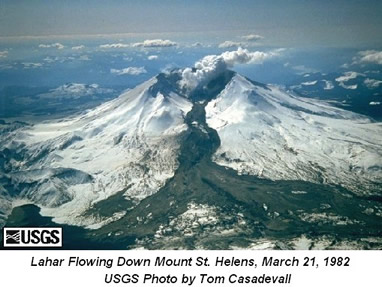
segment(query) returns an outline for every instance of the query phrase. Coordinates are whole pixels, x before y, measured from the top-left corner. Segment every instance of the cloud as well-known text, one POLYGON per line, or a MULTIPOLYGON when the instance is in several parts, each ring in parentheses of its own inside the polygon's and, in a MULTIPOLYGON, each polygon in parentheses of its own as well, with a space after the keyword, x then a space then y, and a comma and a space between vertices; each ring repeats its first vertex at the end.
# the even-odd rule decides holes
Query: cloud
POLYGON ((334 88, 334 86, 332 82, 327 80, 322 80, 325 84, 324 90, 330 90, 334 88))
POLYGON ((345 72, 344 75, 339 77, 335 79, 335 81, 340 82, 346 82, 352 79, 354 79, 358 77, 359 76, 366 76, 363 74, 352 71, 347 71, 349 72, 345 72))
POLYGON ((53 57, 55 58, 49 57, 47 57, 43 59, 44 62, 49 63, 53 63, 58 61, 61 59, 58 57, 53 57))
POLYGON ((113 48, 111 49, 120 48, 128 48, 129 46, 128 44, 118 43, 113 43, 111 44, 104 44, 99 46, 99 48, 104 49, 108 49, 113 48))
POLYGON ((128 68, 120 69, 110 69, 110 71, 112 74, 123 75, 138 75, 142 74, 147 73, 147 72, 144 67, 126 67, 128 68))
POLYGON ((200 42, 196 42, 191 45, 193 47, 202 47, 203 46, 200 42))
POLYGON ((357 89, 358 85, 357 84, 351 85, 347 85, 343 82, 340 82, 339 85, 340 86, 345 89, 353 90, 357 89))
POLYGON ((317 84, 317 80, 313 81, 310 81, 301 83, 301 85, 308 86, 316 85, 317 84))
POLYGON ((42 48, 50 48, 63 49, 65 46, 60 43, 54 43, 50 44, 41 44, 37 47, 42 48))
POLYGON ((358 88, 358 85, 356 84, 350 85, 344 84, 347 82, 351 80, 355 79, 360 76, 364 76, 363 77, 366 75, 357 72, 351 71, 347 71, 349 72, 345 72, 343 76, 338 77, 334 80, 337 82, 339 82, 339 86, 340 86, 345 89, 354 90, 358 88))
POLYGON ((39 68, 43 66, 43 64, 41 63, 25 62, 24 63, 20 63, 24 66, 24 69, 28 69, 39 68))
POLYGON ((368 78, 364 80, 364 84, 368 87, 366 88, 373 89, 378 88, 382 83, 382 81, 368 78))
POLYGON ((278 56, 280 51, 266 52, 254 51, 256 52, 250 52, 246 49, 240 47, 235 51, 227 51, 219 55, 209 55, 200 60, 195 63, 194 68, 185 68, 182 72, 182 78, 178 84, 182 87, 191 90, 204 83, 221 73, 237 64, 260 64, 273 57, 278 56))
POLYGON ((158 56, 156 55, 150 55, 150 57, 149 55, 147 59, 150 60, 157 60, 158 58, 158 56))
POLYGON ((254 41, 252 42, 258 41, 264 38, 263 36, 255 34, 250 34, 248 35, 240 37, 247 41, 254 41))
POLYGON ((84 45, 80 45, 78 46, 74 46, 70 49, 75 50, 80 50, 85 48, 85 46, 84 45))
POLYGON ((375 106, 376 105, 380 105, 381 103, 382 102, 377 102, 373 101, 368 104, 370 105, 374 105, 375 106))
POLYGON ((7 70, 15 68, 13 67, 15 66, 8 63, 5 64, 0 64, 0 70, 7 70))
POLYGON ((370 50, 365 50, 367 51, 362 51, 358 53, 359 58, 358 59, 354 59, 357 60, 354 62, 369 63, 378 64, 382 65, 382 51, 370 50))
POLYGON ((365 73, 370 74, 380 74, 380 71, 378 70, 367 70, 369 71, 365 71, 365 73))
POLYGON ((64 57, 63 56, 59 57, 52 57, 48 56, 43 59, 44 62, 49 64, 56 63, 63 63, 77 61, 89 61, 90 59, 88 55, 84 54, 85 55, 79 55, 76 57, 72 56, 68 56, 64 57))
POLYGON ((0 51, 0 58, 6 58, 8 55, 8 51, 0 51))
POLYGON ((177 46, 177 43, 169 40, 155 39, 151 40, 146 40, 142 42, 135 43, 131 46, 136 47, 170 47, 177 46))
MULTIPOLYGON (((292 66, 291 68, 296 71, 298 71, 295 73, 299 74, 314 73, 320 72, 319 71, 313 68, 307 67, 303 65, 298 65, 296 66, 292 66)), ((286 67, 290 66, 289 62, 288 65, 286 65, 284 63, 285 68, 286 67)))
POLYGON ((78 99, 87 96, 87 97, 99 94, 105 94, 114 92, 112 89, 101 88, 98 84, 90 84, 90 85, 79 83, 68 83, 70 84, 65 84, 58 87, 49 91, 48 93, 40 94, 38 98, 47 99, 78 99))
POLYGON ((90 59, 88 55, 81 55, 78 59, 82 61, 90 61, 90 59))
POLYGON ((228 41, 226 41, 222 43, 217 47, 222 48, 236 48, 242 46, 243 46, 243 44, 238 42, 228 41))
MULTIPOLYGON (((347 69, 351 66, 350 65, 349 63, 345 63, 340 66, 340 67, 344 69, 347 69)), ((354 63, 356 62, 352 63, 352 64, 356 64, 354 63)))

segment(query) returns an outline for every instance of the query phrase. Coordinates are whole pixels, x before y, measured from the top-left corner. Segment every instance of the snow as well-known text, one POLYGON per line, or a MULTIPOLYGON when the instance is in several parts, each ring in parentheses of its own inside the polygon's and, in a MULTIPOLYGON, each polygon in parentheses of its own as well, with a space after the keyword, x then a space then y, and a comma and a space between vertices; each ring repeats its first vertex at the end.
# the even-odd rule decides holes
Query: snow
POLYGON ((88 229, 98 229, 110 223, 118 220, 122 218, 126 213, 126 211, 120 211, 122 212, 117 212, 112 215, 111 217, 99 219, 98 223, 97 220, 97 219, 90 218, 86 218, 86 220, 90 221, 90 225, 85 223, 81 225, 86 225, 88 229), (96 223, 92 223, 95 221, 96 221, 96 223))
POLYGON ((153 241, 151 238, 142 239, 143 241, 137 244, 142 244, 142 242, 150 243, 151 246, 155 246, 155 244, 159 244, 167 249, 179 249, 182 241, 186 238, 192 238, 195 249, 205 249, 209 239, 214 241, 218 238, 235 236, 246 231, 248 227, 243 217, 243 213, 228 213, 220 207, 203 203, 199 203, 192 201, 187 204, 187 210, 175 217, 169 217, 167 223, 159 226, 155 233, 153 241))
POLYGON ((305 235, 302 235, 302 236, 293 240, 292 243, 294 247, 293 249, 296 250, 309 250, 311 248, 312 244, 312 240, 308 239, 305 235))
POLYGON ((291 191, 292 194, 300 194, 298 195, 303 194, 307 194, 307 192, 305 191, 291 191))
MULTIPOLYGON (((105 199, 119 191, 126 189, 125 196, 138 201, 156 192, 173 174, 178 165, 177 158, 179 146, 178 135, 187 129, 183 117, 192 109, 192 103, 173 92, 165 96, 159 92, 154 96, 150 89, 156 82, 156 77, 133 89, 126 92, 116 99, 101 105, 81 115, 62 120, 48 121, 28 127, 17 133, 18 144, 25 145, 26 157, 22 163, 15 163, 14 169, 18 171, 11 176, 14 183, 29 183, 20 193, 21 199, 25 196, 33 202, 41 207, 41 215, 52 216, 55 222, 82 225, 91 228, 99 228, 103 223, 97 219, 91 220, 81 217, 81 214, 98 201, 105 199), (57 174, 63 169, 70 173, 68 178, 58 178, 57 174), (87 176, 89 180, 80 180, 87 176)), ((76 90, 83 86, 71 86, 76 90)))
POLYGON ((356 220, 352 220, 345 216, 341 216, 333 214, 327 213, 304 213, 300 215, 301 220, 306 221, 304 222, 315 223, 325 224, 340 225, 359 224, 360 222, 356 220))
MULTIPOLYGON (((273 242, 265 240, 260 240, 260 241, 255 243, 251 243, 248 247, 244 248, 247 250, 247 249, 252 250, 271 250, 276 249, 276 245, 273 242)), ((234 249, 233 247, 232 249, 234 249)))
MULTIPOLYGON (((58 120, 53 120, 23 127, 0 139, 3 147, 22 153, 24 158, 20 160, 12 160, 7 163, 13 171, 2 179, 21 192, 12 198, 0 188, 0 210, 7 216, 13 207, 33 202, 40 207, 42 215, 51 216, 55 222, 78 225, 90 228, 98 228, 122 217, 126 213, 118 212, 109 218, 87 217, 82 214, 96 203, 124 190, 124 197, 137 202, 157 192, 174 173, 178 165, 177 159, 180 146, 179 135, 188 128, 183 118, 193 108, 190 101, 174 92, 151 93, 158 78, 153 78, 133 89, 125 92, 120 97, 74 117, 58 120)), ((341 185, 356 193, 366 195, 380 189, 382 178, 382 124, 373 122, 363 116, 331 106, 326 102, 299 97, 276 86, 257 85, 236 74, 222 92, 206 105, 206 119, 209 126, 217 131, 222 143, 212 158, 217 164, 237 170, 239 174, 250 174, 274 180, 298 180, 341 185)), ((192 236, 194 228, 219 224, 221 216, 217 207, 194 203, 190 203, 186 212, 170 222, 168 229, 175 223, 180 226, 177 235, 192 236)), ((346 218, 337 218, 325 213, 318 213, 313 216, 301 215, 304 220, 311 222, 331 222, 337 224, 355 224, 346 218)), ((221 227, 213 231, 229 234, 246 223, 241 218, 233 226, 221 227)), ((86 89, 99 87, 74 84, 63 87, 79 94, 86 89)), ((303 196, 307 191, 291 190, 292 195, 303 196)), ((207 132, 198 122, 194 121, 193 126, 207 132)), ((381 210, 376 209, 375 214, 381 216, 381 210)), ((157 232, 160 238, 166 233, 157 232)), ((341 78, 340 85, 347 81, 341 78)), ((0 217, 0 225, 5 219, 0 217)))
POLYGON ((170 220, 167 226, 161 225, 157 231, 155 238, 167 237, 168 241, 174 236, 173 232, 177 232, 175 238, 180 235, 189 237, 198 234, 195 232, 201 228, 199 227, 207 227, 214 228, 217 224, 219 220, 219 212, 216 207, 205 204, 198 204, 194 202, 190 202, 187 207, 186 211, 175 218, 170 220))
POLYGON ((213 157, 214 161, 220 165, 235 169, 241 174, 251 174, 274 180, 303 180, 313 182, 323 182, 331 184, 340 184, 355 192, 362 193, 367 193, 378 188, 377 183, 382 181, 382 149, 380 145, 382 141, 382 125, 378 123, 373 123, 367 118, 357 114, 334 107, 325 102, 306 98, 301 98, 276 86, 271 86, 267 88, 253 84, 242 76, 236 75, 217 98, 208 103, 206 107, 206 116, 208 125, 217 131, 221 141, 221 145, 213 157))

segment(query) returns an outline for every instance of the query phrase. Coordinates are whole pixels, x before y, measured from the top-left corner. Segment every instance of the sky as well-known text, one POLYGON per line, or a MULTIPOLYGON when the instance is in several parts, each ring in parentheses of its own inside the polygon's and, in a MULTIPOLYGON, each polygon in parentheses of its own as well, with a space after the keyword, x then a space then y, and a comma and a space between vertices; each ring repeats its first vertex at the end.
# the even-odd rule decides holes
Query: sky
POLYGON ((216 75, 208 71, 220 71, 221 67, 230 69, 259 82, 290 87, 313 97, 345 101, 352 96, 358 111, 370 114, 378 119, 382 118, 381 108, 382 74, 382 1, 328 0, 177 0, 65 0, 0 0, 0 105, 13 112, 26 111, 30 111, 30 100, 46 99, 48 93, 52 102, 45 102, 52 110, 57 106, 50 106, 55 98, 77 97, 81 93, 90 97, 80 97, 81 104, 97 103, 119 95, 122 90, 134 87, 161 72, 178 68, 183 69, 184 87, 192 87, 216 75), (194 73, 191 67, 197 67, 198 72, 194 73), (80 93, 74 93, 72 88, 79 89, 80 93))
POLYGON ((85 0, 69 1, 47 0, 0 0, 0 37, 43 36, 55 35, 62 36, 129 33, 136 34, 155 33, 159 34, 172 33, 191 38, 199 34, 231 36, 242 33, 255 33, 264 37, 263 44, 273 46, 359 47, 367 47, 378 48, 382 46, 382 0, 366 0, 362 1, 350 0, 319 1, 307 0, 180 0, 108 0, 85 0))

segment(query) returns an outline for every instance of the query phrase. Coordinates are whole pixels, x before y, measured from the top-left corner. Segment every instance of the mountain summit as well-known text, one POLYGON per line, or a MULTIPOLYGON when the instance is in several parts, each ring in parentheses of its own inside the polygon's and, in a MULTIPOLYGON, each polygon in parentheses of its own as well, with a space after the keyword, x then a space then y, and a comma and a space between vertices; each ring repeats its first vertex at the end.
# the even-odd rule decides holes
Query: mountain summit
POLYGON ((119 246, 165 248, 252 248, 260 241, 270 248, 297 248, 299 240, 317 240, 329 244, 340 235, 346 242, 353 240, 349 226, 365 226, 365 236, 373 236, 377 231, 374 222, 379 220, 382 210, 379 202, 382 180, 382 125, 360 115, 334 107, 325 102, 301 97, 279 87, 257 83, 229 70, 228 60, 250 61, 227 54, 225 58, 214 58, 211 65, 202 61, 195 68, 162 73, 111 101, 73 117, 14 128, 4 127, 1 138, 0 209, 2 215, 0 224, 4 225, 13 208, 28 203, 40 206, 42 216, 51 216, 56 223, 86 227, 98 241, 118 242, 119 246), (343 226, 333 238, 325 237, 321 230, 330 233, 336 225, 343 226), (322 226, 316 230, 312 225, 322 226))

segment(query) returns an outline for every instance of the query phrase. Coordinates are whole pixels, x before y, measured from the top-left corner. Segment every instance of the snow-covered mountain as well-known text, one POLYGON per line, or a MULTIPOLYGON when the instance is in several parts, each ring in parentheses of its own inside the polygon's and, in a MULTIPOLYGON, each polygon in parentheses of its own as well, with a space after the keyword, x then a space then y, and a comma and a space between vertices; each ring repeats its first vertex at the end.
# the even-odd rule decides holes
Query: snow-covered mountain
POLYGON ((232 168, 242 173, 247 173, 275 180, 300 180, 342 185, 352 191, 362 194, 376 193, 380 188, 382 181, 382 125, 360 115, 334 107, 325 102, 312 99, 302 98, 295 95, 278 87, 261 85, 255 83, 237 74, 221 93, 213 100, 209 102, 206 108, 207 124, 217 131, 222 144, 214 156, 214 161, 221 165, 232 168))
MULTIPOLYGON (((324 102, 300 97, 279 87, 252 82, 244 77, 230 72, 228 81, 215 87, 221 74, 211 75, 199 86, 193 81, 193 90, 187 89, 183 71, 174 71, 168 74, 161 74, 123 94, 118 98, 75 117, 12 128, 4 124, 0 138, 2 170, 0 176, 0 226, 14 206, 30 202, 40 206, 42 214, 52 216, 56 222, 97 228, 121 218, 129 211, 125 209, 109 218, 85 215, 86 211, 97 203, 119 192, 123 192, 125 198, 137 203, 159 191, 174 174, 179 166, 178 158, 184 134, 192 125, 199 126, 202 132, 208 133, 196 118, 191 125, 184 120, 186 116, 197 103, 205 108, 207 125, 218 132, 221 144, 211 159, 218 164, 233 169, 239 172, 273 180, 295 180, 340 185, 359 195, 379 194, 382 181, 382 125, 357 114, 334 107, 324 102)), ((193 71, 187 70, 189 79, 193 71)))
POLYGON ((174 172, 177 167, 177 154, 179 146, 178 134, 187 129, 183 119, 192 106, 191 102, 174 91, 168 91, 158 83, 158 78, 153 78, 137 87, 123 94, 118 98, 76 117, 55 121, 49 121, 4 133, 1 139, 2 150, 13 152, 5 155, 5 172, 1 176, 0 182, 3 188, 2 211, 8 215, 11 209, 9 201, 13 201, 13 205, 28 202, 32 202, 43 208, 41 213, 55 217, 57 222, 84 225, 94 224, 94 220, 79 217, 90 205, 120 191, 125 190, 125 196, 134 200, 140 200, 156 192, 174 172))

